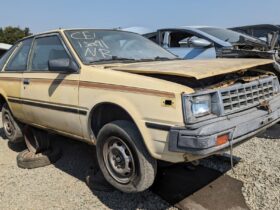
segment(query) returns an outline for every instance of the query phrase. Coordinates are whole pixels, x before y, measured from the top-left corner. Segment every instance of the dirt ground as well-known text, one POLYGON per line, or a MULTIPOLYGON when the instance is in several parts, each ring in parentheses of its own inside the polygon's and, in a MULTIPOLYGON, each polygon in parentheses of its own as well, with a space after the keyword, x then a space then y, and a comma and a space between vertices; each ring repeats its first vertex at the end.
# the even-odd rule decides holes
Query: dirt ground
POLYGON ((229 161, 219 158, 209 158, 203 161, 198 168, 183 164, 169 169, 164 168, 159 170, 159 174, 155 184, 151 189, 141 193, 135 194, 126 194, 118 191, 102 192, 95 191, 92 186, 86 184, 86 179, 95 173, 96 166, 94 161, 95 157, 95 148, 86 144, 57 136, 52 136, 53 143, 62 148, 63 154, 62 158, 53 165, 42 168, 28 170, 18 168, 16 164, 16 157, 19 151, 24 150, 24 145, 20 145, 14 146, 9 144, 7 140, 3 138, 3 131, 1 121, 0 123, 0 209, 113 209, 174 209, 178 208, 187 209, 218 209, 206 203, 211 196, 200 203, 199 198, 196 194, 201 190, 201 195, 205 194, 205 186, 211 183, 210 188, 223 185, 218 181, 216 186, 213 182, 218 176, 225 175, 238 181, 238 185, 240 185, 240 194, 246 203, 249 209, 280 209, 280 155, 279 151, 280 145, 280 140, 278 136, 279 127, 277 126, 270 130, 266 135, 251 140, 234 150, 235 160, 236 164, 234 168, 234 174, 230 168, 229 161), (184 195, 188 183, 192 183, 193 190, 189 190, 184 195), (171 183, 171 179, 175 182, 172 189, 166 184, 171 183), (190 180, 189 177, 197 177, 197 180, 190 180), (188 205, 195 200, 197 205, 188 205), (178 180, 172 178, 175 174, 178 180), (204 170, 211 167, 211 171, 204 170), (201 186, 197 184, 199 179, 201 186), (211 174, 212 178, 207 181, 211 174))

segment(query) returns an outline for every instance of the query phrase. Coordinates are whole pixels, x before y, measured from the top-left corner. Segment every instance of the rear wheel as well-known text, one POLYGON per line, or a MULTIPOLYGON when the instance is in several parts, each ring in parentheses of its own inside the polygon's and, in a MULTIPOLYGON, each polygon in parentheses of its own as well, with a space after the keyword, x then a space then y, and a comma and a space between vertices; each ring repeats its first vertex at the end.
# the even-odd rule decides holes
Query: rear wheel
POLYGON ((144 144, 137 128, 134 124, 128 121, 115 121, 105 125, 99 133, 97 140, 97 156, 100 168, 106 180, 113 186, 123 192, 140 192, 150 187, 153 183, 156 174, 157 166, 156 160, 150 156, 144 144))
POLYGON ((23 140, 23 137, 22 130, 19 123, 15 120, 7 104, 8 103, 5 103, 2 108, 2 120, 4 132, 5 136, 8 138, 11 143, 15 143, 19 142, 23 140))

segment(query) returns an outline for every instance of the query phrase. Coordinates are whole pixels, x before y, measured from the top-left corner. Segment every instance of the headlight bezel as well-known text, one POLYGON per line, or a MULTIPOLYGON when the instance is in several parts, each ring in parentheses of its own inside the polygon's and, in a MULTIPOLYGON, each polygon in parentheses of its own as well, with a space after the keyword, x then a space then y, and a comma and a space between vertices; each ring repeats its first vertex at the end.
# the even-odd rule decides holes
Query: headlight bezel
POLYGON ((213 91, 205 91, 199 92, 192 94, 182 94, 182 98, 183 112, 185 124, 188 124, 204 120, 210 119, 216 117, 221 114, 222 110, 221 103, 219 95, 219 92, 215 90, 211 90, 213 91), (206 97, 204 98, 209 97, 209 104, 210 108, 209 112, 198 115, 195 115, 192 110, 192 100, 193 102, 195 98, 199 97, 201 98, 206 97))

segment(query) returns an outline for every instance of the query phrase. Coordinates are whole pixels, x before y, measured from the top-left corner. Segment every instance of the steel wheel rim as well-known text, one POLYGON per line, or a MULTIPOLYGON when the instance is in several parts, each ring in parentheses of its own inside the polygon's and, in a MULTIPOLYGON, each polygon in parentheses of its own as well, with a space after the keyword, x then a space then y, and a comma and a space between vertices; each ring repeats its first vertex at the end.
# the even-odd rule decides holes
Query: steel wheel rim
POLYGON ((3 121, 3 125, 6 135, 11 136, 14 134, 14 129, 15 129, 13 124, 10 118, 9 114, 5 113, 4 116, 3 121))
POLYGON ((122 184, 126 184, 130 182, 134 176, 135 174, 135 164, 133 154, 127 144, 121 139, 117 137, 110 137, 106 142, 103 148, 103 156, 106 168, 113 179, 122 184))

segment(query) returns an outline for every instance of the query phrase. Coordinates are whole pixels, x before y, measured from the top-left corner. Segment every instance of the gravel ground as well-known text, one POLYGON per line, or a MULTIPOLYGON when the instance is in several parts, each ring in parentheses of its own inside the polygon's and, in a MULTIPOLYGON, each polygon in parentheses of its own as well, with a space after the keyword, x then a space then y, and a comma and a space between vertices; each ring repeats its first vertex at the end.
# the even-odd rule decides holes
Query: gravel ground
MULTIPOLYGON (((265 209, 270 210, 275 209, 280 210, 280 151, 279 153, 280 145, 280 126, 276 125, 270 129, 264 134, 258 137, 256 137, 250 140, 233 150, 234 158, 234 162, 239 162, 234 166, 234 171, 230 170, 226 173, 232 177, 242 181, 244 185, 242 189, 242 192, 246 202, 250 209, 254 210, 265 209)), ((208 167, 224 172, 230 168, 230 163, 218 159, 210 158, 202 161, 202 164, 208 167)))
MULTIPOLYGON (((109 192, 97 192, 85 183, 86 178, 94 173, 94 158, 95 152, 93 147, 83 143, 59 137, 53 136, 54 143, 63 147, 63 157, 55 164, 47 167, 30 170, 19 169, 16 165, 16 156, 18 152, 22 150, 22 146, 14 147, 8 144, 8 141, 0 137, 0 209, 109 209, 176 209, 149 190, 142 193, 136 194, 125 194, 117 191, 109 192)), ((238 163, 234 168, 234 174, 231 170, 227 171, 231 165, 222 159, 209 158, 201 162, 204 165, 221 171, 245 183, 242 191, 248 206, 252 209, 280 209, 280 155, 279 151, 280 145, 280 139, 262 138, 255 138, 234 149, 234 156, 238 163)), ((280 128, 276 127, 273 134, 277 136, 278 129, 280 134, 280 128)), ((3 131, 1 128, 0 133, 3 137, 3 131)))

